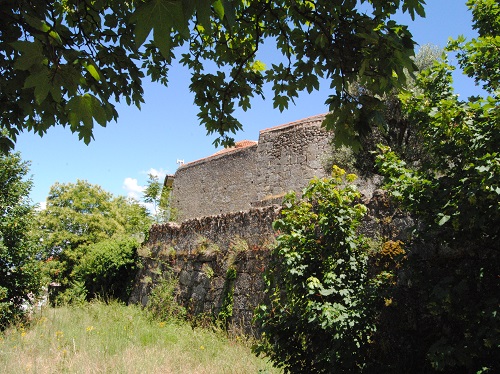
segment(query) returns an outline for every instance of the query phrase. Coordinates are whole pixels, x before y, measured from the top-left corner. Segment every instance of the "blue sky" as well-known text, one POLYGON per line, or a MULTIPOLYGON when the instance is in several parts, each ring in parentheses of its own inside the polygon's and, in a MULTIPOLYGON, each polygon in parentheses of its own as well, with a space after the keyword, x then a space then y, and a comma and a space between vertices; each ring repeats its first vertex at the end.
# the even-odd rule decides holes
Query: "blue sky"
MULTIPOLYGON (((19 136, 16 147, 24 160, 30 160, 34 184, 31 197, 34 203, 44 202, 51 186, 56 182, 73 183, 80 179, 99 185, 115 195, 127 195, 141 198, 141 190, 147 180, 148 172, 174 173, 177 167, 176 160, 181 159, 187 162, 210 155, 216 151, 213 145, 214 136, 207 136, 205 128, 199 125, 196 115, 197 109, 193 104, 193 96, 189 91, 189 72, 183 66, 173 65, 170 74, 170 83, 168 88, 152 83, 145 83, 145 103, 141 110, 121 104, 117 106, 119 117, 117 122, 109 124, 106 128, 96 127, 94 135, 96 139, 87 146, 66 128, 52 128, 42 138, 31 133, 24 133, 19 136)), ((461 34, 469 38, 475 35, 471 27, 471 15, 465 4, 465 0, 429 0, 426 9, 427 17, 413 22, 408 15, 398 16, 398 21, 409 26, 417 43, 422 45, 430 43, 441 47, 445 46, 449 37, 456 37, 461 34)), ((324 103, 328 95, 328 87, 322 87, 320 91, 311 94, 303 93, 293 106, 281 113, 273 107, 270 93, 268 100, 254 99, 250 110, 246 112, 240 111, 237 116, 243 125, 243 130, 235 135, 236 140, 248 139, 257 140, 259 130, 289 122, 328 111, 324 103)), ((481 92, 469 79, 458 73, 454 75, 455 91, 465 97, 481 92)), ((272 51, 264 49, 260 59, 266 61, 266 55, 271 57, 272 51)))

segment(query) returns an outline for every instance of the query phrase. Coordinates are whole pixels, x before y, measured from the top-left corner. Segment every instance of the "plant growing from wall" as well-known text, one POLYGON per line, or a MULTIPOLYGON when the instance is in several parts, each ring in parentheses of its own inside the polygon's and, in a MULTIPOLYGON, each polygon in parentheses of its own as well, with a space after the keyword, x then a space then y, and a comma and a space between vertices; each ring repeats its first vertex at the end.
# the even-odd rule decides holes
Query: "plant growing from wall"
POLYGON ((166 272, 163 277, 158 280, 149 294, 146 309, 150 317, 160 321, 166 321, 178 319, 183 319, 186 315, 186 309, 177 303, 176 295, 177 291, 178 282, 170 272, 166 272))
POLYGON ((303 193, 302 200, 297 200, 295 193, 288 194, 285 199, 280 219, 274 223, 274 228, 279 232, 278 243, 272 254, 274 260, 265 276, 266 292, 269 302, 256 310, 255 320, 263 335, 263 340, 254 347, 255 353, 268 355, 277 367, 283 368, 287 372, 313 373, 334 372, 360 372, 365 364, 367 346, 375 330, 376 311, 374 293, 375 288, 368 276, 368 261, 367 246, 364 240, 356 234, 356 229, 367 208, 359 202, 360 194, 352 183, 355 175, 345 175, 345 171, 335 166, 331 178, 313 179, 303 193))
POLYGON ((217 315, 217 320, 219 325, 227 329, 230 319, 233 315, 234 299, 234 285, 237 275, 237 269, 233 266, 229 266, 226 272, 226 275, 224 287, 221 298, 222 298, 222 303, 219 311, 217 315))

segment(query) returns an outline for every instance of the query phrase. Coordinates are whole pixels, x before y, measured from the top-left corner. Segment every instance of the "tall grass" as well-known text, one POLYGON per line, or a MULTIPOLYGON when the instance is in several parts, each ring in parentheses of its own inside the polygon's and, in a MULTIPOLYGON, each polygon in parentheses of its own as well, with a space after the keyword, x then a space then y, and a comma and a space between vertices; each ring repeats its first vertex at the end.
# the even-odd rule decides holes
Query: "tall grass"
POLYGON ((248 346, 237 339, 229 339, 219 333, 203 329, 194 329, 185 323, 153 322, 138 306, 127 306, 117 303, 104 304, 100 301, 81 306, 52 308, 46 308, 36 315, 29 326, 18 325, 0 334, 0 373, 15 373, 201 373, 276 373, 269 363, 252 355, 248 346))

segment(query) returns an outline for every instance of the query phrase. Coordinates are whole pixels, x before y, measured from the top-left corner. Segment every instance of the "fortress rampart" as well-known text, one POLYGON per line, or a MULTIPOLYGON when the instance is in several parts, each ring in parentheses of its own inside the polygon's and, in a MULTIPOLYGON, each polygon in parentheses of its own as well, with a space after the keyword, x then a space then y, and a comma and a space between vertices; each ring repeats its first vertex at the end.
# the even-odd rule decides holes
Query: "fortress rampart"
POLYGON ((236 147, 224 150, 206 158, 188 163, 179 167, 174 177, 172 196, 172 207, 176 210, 178 222, 193 218, 247 210, 252 207, 265 206, 273 202, 280 202, 280 197, 290 190, 301 191, 313 177, 322 177, 328 174, 324 167, 324 159, 330 148, 331 133, 320 127, 325 115, 318 115, 298 121, 260 131, 258 142, 246 141, 236 143, 236 147))
MULTIPOLYGON (((300 192, 315 177, 323 177, 329 174, 324 165, 330 151, 331 134, 320 127, 325 115, 319 115, 299 121, 260 131, 258 142, 252 141, 237 142, 235 147, 220 151, 211 156, 181 166, 173 178, 172 205, 178 212, 178 223, 154 225, 140 251, 142 263, 129 301, 146 305, 150 291, 166 273, 172 273, 178 280, 178 301, 187 308, 190 315, 207 315, 217 319, 223 314, 230 315, 228 322, 249 333, 254 333, 251 322, 253 311, 258 304, 264 301, 264 286, 262 274, 269 265, 272 247, 275 241, 275 233, 272 228, 272 222, 279 217, 280 207, 283 195, 290 190, 300 192), (231 305, 231 312, 224 311, 224 305, 231 305)), ((369 210, 360 228, 360 233, 377 240, 405 240, 405 229, 410 226, 408 218, 391 208, 388 200, 382 191, 376 189, 379 181, 360 179, 357 183, 369 210)), ((172 175, 165 182, 172 183, 172 175)))

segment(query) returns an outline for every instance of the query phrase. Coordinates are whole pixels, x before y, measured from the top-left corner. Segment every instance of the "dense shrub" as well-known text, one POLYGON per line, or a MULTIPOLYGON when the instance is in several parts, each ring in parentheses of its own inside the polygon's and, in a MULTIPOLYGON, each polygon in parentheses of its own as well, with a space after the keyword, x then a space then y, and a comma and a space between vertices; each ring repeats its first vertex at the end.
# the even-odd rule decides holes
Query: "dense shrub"
POLYGON ((367 208, 358 202, 360 195, 351 183, 356 176, 349 175, 345 178, 343 169, 334 166, 332 178, 311 181, 303 193, 302 200, 297 200, 294 193, 286 196, 280 219, 274 223, 274 227, 279 233, 277 246, 272 252, 274 260, 265 277, 269 302, 256 310, 256 321, 263 334, 263 341, 255 347, 256 354, 264 353, 269 356, 276 366, 293 373, 359 372, 364 367, 370 340, 376 329, 376 279, 368 278, 368 254, 366 242, 356 234, 356 229, 367 208))
POLYGON ((89 298, 101 297, 106 299, 111 298, 115 298, 127 301, 135 275, 137 256, 137 248, 140 246, 136 239, 128 237, 123 238, 109 239, 81 248, 83 255, 74 269, 73 273, 73 277, 76 282, 81 281, 84 285, 89 298))
POLYGON ((465 73, 475 79, 491 96, 469 98, 465 101, 453 93, 451 68, 444 60, 418 76, 417 84, 422 88, 420 95, 404 94, 400 96, 409 119, 421 130, 422 147, 429 156, 419 164, 410 164, 389 148, 383 146, 377 158, 378 165, 394 198, 420 222, 408 261, 400 275, 401 284, 394 296, 394 307, 382 321, 381 345, 399 348, 385 349, 378 368, 395 372, 407 371, 409 366, 414 373, 437 371, 447 373, 491 373, 500 371, 500 202, 500 103, 498 94, 500 63, 499 35, 500 29, 500 4, 494 0, 469 0, 467 4, 473 12, 474 27, 478 32, 478 37, 467 42, 463 37, 451 42, 448 49, 458 52, 458 63, 465 73))

